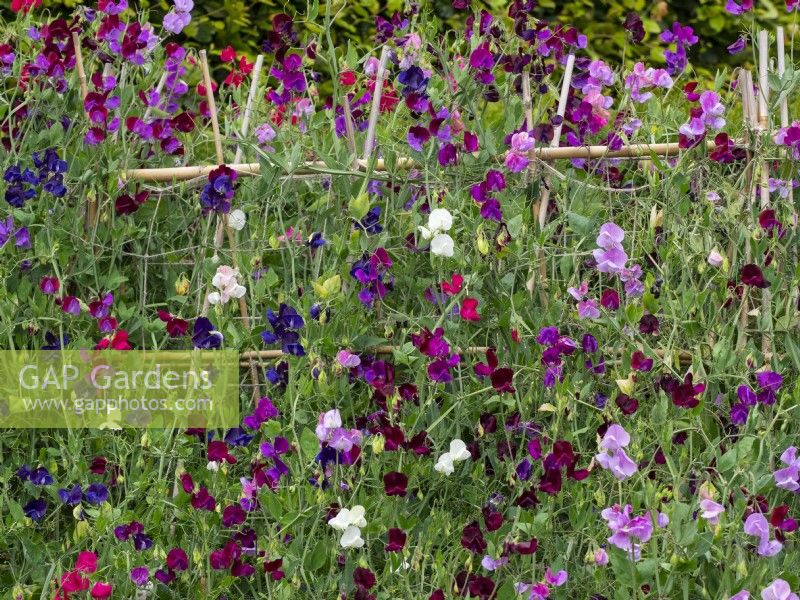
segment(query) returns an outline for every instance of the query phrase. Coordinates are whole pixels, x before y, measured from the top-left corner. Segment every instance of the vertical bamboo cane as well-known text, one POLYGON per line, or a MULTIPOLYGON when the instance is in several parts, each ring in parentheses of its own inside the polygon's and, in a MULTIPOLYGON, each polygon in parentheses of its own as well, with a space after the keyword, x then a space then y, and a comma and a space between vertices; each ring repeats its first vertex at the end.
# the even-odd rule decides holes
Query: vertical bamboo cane
POLYGON ((346 136, 350 152, 353 156, 352 168, 357 168, 358 160, 356 145, 355 131, 352 113, 352 110, 346 90, 343 95, 343 115, 345 123, 346 136))
MULTIPOLYGON (((76 62, 76 68, 80 87, 82 108, 85 112, 84 102, 88 94, 88 82, 83 61, 81 44, 78 32, 72 32, 72 40, 76 62)), ((92 230, 96 222, 97 214, 97 200, 93 195, 89 194, 87 198, 87 204, 84 228, 87 233, 92 230)))
MULTIPOLYGON (((769 57, 769 38, 767 30, 760 30, 759 36, 759 137, 763 138, 769 135, 769 83, 768 79, 769 57)), ((767 209, 770 203, 769 180, 769 165, 767 159, 762 159, 760 163, 761 180, 760 185, 760 206, 761 210, 767 209)), ((772 296, 769 289, 762 289, 762 320, 771 325, 771 306, 772 296)), ((763 331, 762 336, 762 353, 766 355, 771 353, 771 332, 763 331)), ((759 148, 764 152, 765 146, 762 138, 759 148)))
MULTIPOLYGON (((215 102, 206 51, 201 49, 200 54, 201 66, 209 109, 211 115, 212 129, 218 165, 224 165, 224 155, 215 102)), ((222 241, 219 232, 224 229, 227 233, 228 240, 232 258, 233 268, 238 269, 237 245, 234 232, 228 224, 228 215, 222 213, 215 237, 215 253, 221 246, 222 241)), ((241 319, 244 327, 249 331, 251 327, 246 299, 243 297, 238 299, 241 319)), ((261 396, 257 370, 255 362, 251 360, 250 369, 253 386, 253 396, 254 400, 261 396)), ((202 315, 206 316, 208 309, 208 297, 206 294, 202 315)), ((258 87, 254 77, 252 88, 258 87)), ((248 99, 255 96, 252 89, 248 99)), ((247 107, 244 115, 247 115, 248 111, 247 107)))
POLYGON ((386 68, 389 56, 389 50, 388 46, 384 46, 382 50, 379 64, 377 72, 372 105, 369 120, 366 140, 364 145, 363 158, 366 164, 368 165, 372 155, 376 132, 378 118, 380 111, 380 104, 386 68))
MULTIPOLYGON (((749 70, 744 70, 740 75, 740 84, 743 107, 743 115, 745 123, 745 128, 748 133, 748 138, 752 143, 757 122, 757 110, 753 93, 753 84, 752 75, 749 70)), ((748 159, 745 174, 745 209, 749 216, 752 212, 754 201, 755 187, 753 183, 755 166, 752 151, 748 150, 748 159)), ((744 286, 740 308, 739 323, 739 333, 737 341, 737 349, 743 348, 747 339, 749 292, 748 286, 744 286)), ((745 240, 745 263, 750 263, 752 256, 750 235, 749 230, 745 240)), ((748 218, 748 229, 752 226, 748 218)))
MULTIPOLYGON (((562 120, 554 129, 550 147, 555 148, 560 145, 560 137, 568 99, 575 59, 575 54, 569 54, 567 60, 556 113, 562 120)), ((547 219, 552 181, 549 175, 544 178, 543 188, 538 205, 538 223, 540 231, 544 229, 547 219)), ((543 248, 539 250, 537 259, 539 264, 540 288, 540 299, 545 308, 548 304, 548 296, 544 287, 547 276, 547 269, 544 258, 544 252, 543 248)))

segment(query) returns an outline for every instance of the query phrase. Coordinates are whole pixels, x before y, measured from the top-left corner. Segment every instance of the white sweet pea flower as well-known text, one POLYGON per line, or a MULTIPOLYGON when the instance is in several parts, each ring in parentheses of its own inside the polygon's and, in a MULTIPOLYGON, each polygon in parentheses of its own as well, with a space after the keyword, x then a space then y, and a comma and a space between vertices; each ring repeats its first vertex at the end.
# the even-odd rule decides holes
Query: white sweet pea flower
POLYGON ((454 461, 462 461, 471 458, 471 455, 465 443, 461 439, 455 438, 457 439, 452 440, 450 444, 449 454, 452 456, 454 461))
POLYGON ((365 517, 365 510, 363 506, 358 505, 350 509, 345 508, 341 509, 337 515, 328 521, 328 524, 335 529, 341 531, 345 531, 352 526, 359 528, 367 525, 365 517))
POLYGON ((454 254, 454 241, 449 234, 441 233, 432 238, 430 247, 431 253, 437 256, 452 257, 454 254))
POLYGON ((349 526, 342 535, 340 539, 340 545, 344 548, 359 548, 363 547, 365 543, 361 536, 361 530, 355 526, 349 526))
POLYGON ((454 472, 454 463, 469 459, 471 455, 465 443, 460 439, 453 439, 450 444, 449 451, 441 454, 433 469, 448 476, 454 472))
POLYGON ((237 231, 241 231, 245 226, 247 219, 245 213, 239 209, 235 209, 229 213, 228 218, 228 223, 230 227, 237 231))
POLYGON ((454 470, 454 464, 452 456, 449 452, 444 452, 439 458, 437 462, 434 466, 434 470, 435 470, 446 475, 451 475, 454 470))
POLYGON ((428 240, 448 231, 452 228, 453 218, 449 210, 438 208, 432 211, 429 215, 427 227, 419 226, 418 228, 423 238, 428 240))

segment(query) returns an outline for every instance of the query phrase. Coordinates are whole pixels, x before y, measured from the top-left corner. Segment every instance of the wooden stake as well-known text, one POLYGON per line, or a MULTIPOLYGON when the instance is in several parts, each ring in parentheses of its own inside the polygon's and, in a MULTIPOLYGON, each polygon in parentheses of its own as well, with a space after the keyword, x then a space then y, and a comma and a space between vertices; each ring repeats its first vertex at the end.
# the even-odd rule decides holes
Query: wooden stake
MULTIPOLYGON (((258 55, 255 64, 252 74, 252 80, 245 109, 241 130, 241 140, 243 140, 249 135, 249 128, 256 100, 264 59, 263 55, 258 55)), ((242 160, 243 148, 240 142, 237 146, 234 163, 238 163, 242 160)))
POLYGON ((353 164, 355 168, 357 168, 358 158, 356 154, 356 145, 355 130, 350 102, 346 90, 343 96, 343 115, 345 123, 346 136, 350 152, 353 157, 353 164))
MULTIPOLYGON (((740 75, 740 79, 743 108, 743 114, 746 125, 745 129, 748 133, 748 137, 752 140, 758 124, 756 103, 753 93, 753 84, 752 75, 749 70, 744 70, 740 75)), ((739 315, 739 329, 737 343, 737 349, 741 350, 746 345, 747 339, 749 295, 749 286, 744 286, 739 315)), ((748 159, 745 174, 745 209, 748 215, 752 214, 755 193, 754 176, 754 163, 752 153, 749 149, 747 155, 748 159)), ((745 263, 750 263, 752 258, 751 242, 749 232, 745 240, 745 263)), ((748 218, 748 228, 752 227, 752 223, 748 218)))
POLYGON ((380 111, 380 104, 386 68, 389 56, 389 48, 385 45, 382 49, 379 65, 376 75, 376 79, 368 125, 367 135, 364 147, 363 156, 364 161, 368 164, 372 155, 376 132, 378 118, 380 111))

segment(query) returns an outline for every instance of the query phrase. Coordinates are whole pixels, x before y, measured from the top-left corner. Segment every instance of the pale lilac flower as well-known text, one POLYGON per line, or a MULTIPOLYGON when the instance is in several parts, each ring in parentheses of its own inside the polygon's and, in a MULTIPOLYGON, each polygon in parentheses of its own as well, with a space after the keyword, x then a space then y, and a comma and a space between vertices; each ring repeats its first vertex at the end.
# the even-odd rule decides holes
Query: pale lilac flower
POLYGON ((578 301, 582 301, 588 292, 588 282, 583 280, 578 288, 572 287, 568 287, 567 291, 574 299, 578 301))
POLYGON ((590 299, 582 300, 578 305, 578 315, 580 319, 595 319, 600 318, 601 314, 596 300, 590 299))
POLYGON ((486 569, 490 571, 494 571, 503 566, 507 564, 509 560, 508 557, 501 557, 497 559, 492 558, 490 555, 485 555, 481 561, 481 565, 486 569))
POLYGON ((768 188, 771 193, 777 192, 782 199, 787 199, 794 185, 794 181, 790 180, 785 180, 773 178, 768 178, 768 188))
POLYGON ((655 87, 666 89, 670 89, 674 83, 668 72, 664 69, 660 69, 646 68, 643 63, 639 62, 634 65, 633 71, 625 78, 625 85, 626 89, 630 90, 631 98, 638 103, 643 103, 648 101, 653 95, 651 91, 645 91, 655 87))
POLYGON ((254 134, 257 140, 260 145, 265 145, 272 141, 276 137, 276 133, 274 129, 270 124, 265 122, 257 127, 254 131, 254 134))
POLYGON ((746 520, 744 526, 744 532, 751 536, 759 537, 759 542, 757 551, 759 555, 769 557, 774 556, 780 552, 782 548, 782 544, 776 540, 770 540, 769 524, 766 518, 761 513, 753 513, 746 520))
POLYGON ((320 414, 315 432, 318 438, 321 443, 327 443, 330 447, 343 452, 349 452, 355 446, 360 446, 362 441, 362 433, 357 429, 346 429, 342 427, 341 415, 337 409, 333 409, 324 413, 320 414))
POLYGON ((599 548, 594 552, 593 559, 596 566, 604 567, 608 564, 609 558, 608 554, 605 549, 599 548))
POLYGON ((780 460, 788 466, 784 468, 776 470, 773 474, 777 487, 794 492, 800 491, 800 457, 797 456, 797 448, 793 446, 789 446, 781 455, 780 460))
POLYGON ((668 526, 669 522, 669 516, 662 512, 659 512, 656 519, 657 526, 662 529, 668 526))
POLYGON ((716 268, 720 267, 724 261, 724 257, 716 249, 712 249, 708 256, 707 261, 709 265, 716 268))
POLYGON ((633 475, 637 470, 636 464, 628 457, 623 448, 627 446, 630 442, 630 435, 619 425, 613 424, 608 427, 604 436, 599 445, 601 452, 596 455, 595 458, 602 468, 610 470, 614 477, 621 481, 633 475))
POLYGON ((731 597, 730 596, 728 600, 749 600, 750 598, 750 594, 748 590, 742 590, 731 597))
POLYGON ((704 519, 708 520, 709 524, 716 525, 719 523, 719 515, 724 513, 725 511, 724 507, 720 504, 708 498, 700 500, 700 507, 701 511, 700 516, 704 519))
POLYGON ((599 247, 593 251, 593 255, 597 263, 597 271, 604 273, 621 273, 628 259, 627 255, 621 245, 625 235, 624 231, 616 224, 609 222, 601 226, 599 235, 596 242, 599 247))
POLYGON ((761 593, 762 600, 799 600, 798 595, 792 592, 788 583, 784 580, 780 579, 776 579, 766 588, 761 593))
POLYGON ((340 365, 345 368, 353 368, 358 367, 361 363, 360 357, 355 354, 350 352, 349 350, 344 349, 337 352, 337 359, 340 365))
POLYGON ((613 534, 608 539, 609 543, 627 552, 633 560, 639 560, 641 556, 641 545, 651 538, 653 531, 652 521, 648 515, 632 517, 632 507, 629 503, 622 508, 618 504, 605 509, 600 514, 606 521, 613 534))

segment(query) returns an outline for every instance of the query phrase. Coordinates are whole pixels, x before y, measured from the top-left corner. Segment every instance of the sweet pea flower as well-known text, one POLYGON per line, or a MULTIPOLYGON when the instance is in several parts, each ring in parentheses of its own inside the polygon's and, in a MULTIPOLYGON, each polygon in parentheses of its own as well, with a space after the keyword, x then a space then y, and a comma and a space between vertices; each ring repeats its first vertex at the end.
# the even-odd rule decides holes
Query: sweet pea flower
POLYGON ((603 452, 598 453, 595 458, 602 468, 610 470, 614 477, 621 481, 633 475, 637 470, 636 464, 628 457, 623 449, 630 443, 630 435, 619 425, 613 424, 608 427, 604 436, 599 445, 599 447, 603 452))
POLYGON ((427 227, 419 226, 418 228, 425 240, 430 239, 436 235, 447 232, 452 228, 453 222, 453 218, 451 214, 447 209, 438 208, 431 211, 428 218, 428 223, 427 227))
POLYGON ((340 510, 336 516, 328 520, 328 524, 335 529, 339 531, 346 531, 349 527, 354 526, 359 528, 367 526, 367 522, 365 518, 365 508, 361 505, 357 505, 350 509, 344 508, 340 510))
POLYGON ((770 557, 774 556, 780 552, 782 548, 782 543, 777 540, 770 540, 769 522, 761 513, 753 513, 746 520, 744 526, 744 531, 747 535, 758 537, 759 541, 757 551, 760 556, 770 557))
POLYGON ((464 442, 459 439, 453 439, 450 444, 449 451, 441 454, 433 469, 448 476, 454 472, 454 463, 469 459, 471 455, 464 442))
POLYGON ((741 590, 741 591, 732 596, 730 596, 728 600, 749 600, 750 598, 750 594, 748 590, 741 590))
POLYGON ((247 219, 246 215, 243 211, 239 209, 235 209, 229 213, 228 218, 228 225, 233 229, 237 231, 241 231, 245 227, 247 219))
POLYGON ((596 566, 603 567, 607 565, 609 561, 609 557, 607 552, 604 548, 600 548, 594 551, 593 560, 596 566))
POLYGON ((762 600, 800 600, 797 594, 792 592, 788 583, 784 580, 780 579, 776 579, 766 588, 761 593, 762 600))
POLYGON ((219 292, 213 292, 208 294, 208 302, 211 304, 225 304, 233 298, 237 299, 243 297, 246 292, 246 288, 238 283, 239 271, 229 266, 219 266, 212 280, 212 285, 220 290, 219 292))
POLYGON ((724 257, 720 254, 716 248, 713 248, 709 254, 707 260, 708 264, 716 268, 720 267, 724 261, 724 257))
POLYGON ((797 448, 793 446, 789 446, 781 455, 780 459, 787 467, 776 470, 773 474, 777 487, 794 492, 800 491, 800 458, 797 454, 797 448))
POLYGON ((628 553, 632 559, 638 561, 641 557, 641 546, 651 538, 653 531, 653 524, 650 515, 632 516, 632 507, 629 503, 622 507, 617 505, 604 509, 600 514, 606 521, 613 534, 608 538, 608 542, 628 553))
POLYGON ((700 516, 704 519, 708 520, 709 524, 716 525, 719 523, 719 515, 725 512, 724 506, 708 498, 700 500, 700 507, 701 511, 700 516))
POLYGON ((593 251, 593 255, 597 263, 597 270, 602 273, 607 273, 620 274, 623 270, 628 259, 627 255, 622 247, 622 242, 625 236, 625 232, 619 226, 612 222, 608 222, 601 226, 599 235, 596 242, 599 247, 593 251))
POLYGON ((349 350, 344 349, 337 352, 337 360, 342 367, 347 368, 353 368, 358 367, 361 363, 360 357, 356 354, 350 352, 349 350))

